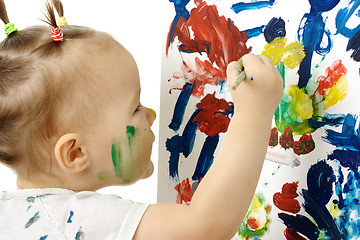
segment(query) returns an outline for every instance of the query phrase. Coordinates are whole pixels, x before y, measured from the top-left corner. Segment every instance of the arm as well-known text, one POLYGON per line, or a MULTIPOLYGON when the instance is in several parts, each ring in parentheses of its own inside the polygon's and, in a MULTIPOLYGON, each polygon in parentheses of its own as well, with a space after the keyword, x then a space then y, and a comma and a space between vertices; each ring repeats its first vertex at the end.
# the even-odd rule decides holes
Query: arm
POLYGON ((230 239, 235 234, 247 211, 255 190, 265 156, 270 134, 272 116, 282 96, 282 81, 281 77, 268 58, 262 56, 246 55, 243 60, 246 75, 246 79, 235 89, 231 89, 239 73, 240 65, 238 61, 230 63, 227 70, 229 88, 231 92, 235 106, 235 111, 222 147, 211 168, 202 181, 193 197, 190 206, 170 204, 159 204, 150 206, 144 215, 134 238, 135 240, 168 239, 190 240, 207 239, 230 239))

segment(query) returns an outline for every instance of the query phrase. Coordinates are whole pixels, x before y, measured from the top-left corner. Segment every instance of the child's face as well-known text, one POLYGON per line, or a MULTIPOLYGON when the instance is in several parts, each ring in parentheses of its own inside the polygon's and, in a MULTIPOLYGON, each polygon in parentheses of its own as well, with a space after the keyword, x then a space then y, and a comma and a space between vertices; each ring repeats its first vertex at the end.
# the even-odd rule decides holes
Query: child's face
MULTIPOLYGON (((91 134, 87 137, 89 146, 89 154, 94 164, 93 173, 102 184, 107 185, 128 184, 151 175, 153 171, 153 166, 150 160, 152 145, 154 139, 154 135, 151 130, 151 126, 155 118, 154 113, 140 104, 140 83, 138 71, 135 61, 130 54, 119 45, 109 52, 103 54, 104 60, 96 59, 96 72, 100 71, 99 80, 105 88, 104 96, 98 96, 99 99, 104 98, 104 116, 100 116, 100 122, 95 124, 95 129, 90 130, 91 134)), ((97 101, 96 95, 93 100, 97 101)))

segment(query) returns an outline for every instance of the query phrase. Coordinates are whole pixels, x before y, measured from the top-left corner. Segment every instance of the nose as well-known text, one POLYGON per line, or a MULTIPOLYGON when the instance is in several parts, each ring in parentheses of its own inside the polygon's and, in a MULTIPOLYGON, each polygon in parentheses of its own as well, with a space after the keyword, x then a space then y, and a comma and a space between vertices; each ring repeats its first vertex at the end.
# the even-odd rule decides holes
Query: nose
POLYGON ((148 116, 150 117, 148 117, 150 124, 151 126, 156 118, 156 113, 153 109, 145 107, 149 112, 148 116))

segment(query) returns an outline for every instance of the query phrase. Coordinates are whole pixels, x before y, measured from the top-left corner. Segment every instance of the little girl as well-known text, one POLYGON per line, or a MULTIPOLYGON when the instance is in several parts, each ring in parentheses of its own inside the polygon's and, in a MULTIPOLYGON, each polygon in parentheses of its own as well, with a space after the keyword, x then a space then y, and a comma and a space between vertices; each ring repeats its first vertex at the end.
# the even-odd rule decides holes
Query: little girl
POLYGON ((272 116, 282 96, 282 79, 270 60, 263 56, 245 55, 241 61, 229 63, 227 71, 229 84, 235 107, 235 111, 224 143, 213 165, 199 186, 190 205, 160 204, 151 205, 131 202, 112 195, 100 195, 94 191, 106 186, 131 184, 152 174, 153 168, 150 158, 154 137, 151 128, 156 112, 140 104, 140 89, 139 76, 136 64, 130 53, 108 34, 85 27, 67 25, 60 0, 54 0, 46 5, 46 21, 51 26, 33 26, 19 31, 8 19, 4 1, 0 0, 0 18, 6 24, 5 31, 7 37, 0 45, 0 161, 16 171, 18 191, 0 193, 0 239, 97 239, 146 240, 177 239, 181 240, 216 239, 231 239, 244 217, 255 189, 265 154, 270 132, 272 116), (245 78, 239 85, 238 76, 243 70, 245 78), (56 22, 55 9, 60 18, 56 22))

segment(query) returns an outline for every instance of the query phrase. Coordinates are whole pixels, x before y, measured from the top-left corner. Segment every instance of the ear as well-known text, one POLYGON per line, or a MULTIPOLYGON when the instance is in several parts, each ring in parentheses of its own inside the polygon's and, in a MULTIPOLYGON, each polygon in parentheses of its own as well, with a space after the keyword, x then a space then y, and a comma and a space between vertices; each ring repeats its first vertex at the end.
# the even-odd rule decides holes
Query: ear
POLYGON ((90 161, 88 153, 86 148, 82 143, 80 135, 76 133, 68 133, 60 137, 55 146, 54 150, 56 160, 61 169, 67 172, 72 173, 77 173, 82 171, 86 169, 90 165, 90 161))

